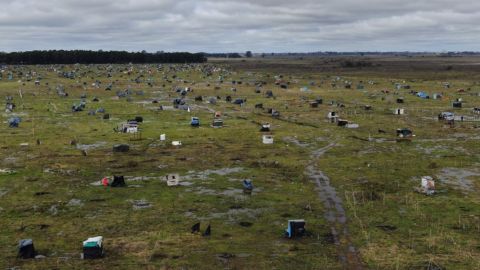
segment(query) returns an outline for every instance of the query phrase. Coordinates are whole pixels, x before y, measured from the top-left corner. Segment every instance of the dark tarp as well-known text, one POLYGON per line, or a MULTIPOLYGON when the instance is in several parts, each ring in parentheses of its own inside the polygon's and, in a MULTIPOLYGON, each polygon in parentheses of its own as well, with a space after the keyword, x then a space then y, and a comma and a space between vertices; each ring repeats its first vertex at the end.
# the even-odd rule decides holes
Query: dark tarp
POLYGON ((120 144, 118 145, 114 145, 113 147, 113 151, 116 152, 128 152, 129 150, 129 145, 124 144, 120 144))
POLYGON ((113 187, 125 187, 126 185, 124 178, 124 176, 114 176, 113 182, 112 182, 110 186, 113 187))
POLYGON ((35 256, 35 251, 32 239, 24 239, 19 241, 19 249, 18 256, 24 259, 34 258, 35 256))

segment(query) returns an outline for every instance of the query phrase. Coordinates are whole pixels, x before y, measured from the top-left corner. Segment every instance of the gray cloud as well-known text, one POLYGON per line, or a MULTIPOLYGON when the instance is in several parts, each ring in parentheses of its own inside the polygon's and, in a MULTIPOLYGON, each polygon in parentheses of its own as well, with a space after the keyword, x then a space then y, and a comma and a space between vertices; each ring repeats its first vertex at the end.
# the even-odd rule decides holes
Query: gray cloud
POLYGON ((480 2, 458 0, 453 7, 451 1, 441 0, 420 1, 416 0, 338 0, 334 1, 314 0, 245 0, 241 1, 207 0, 81 0, 0 0, 0 50, 7 51, 42 49, 83 49, 168 51, 219 52, 252 50, 256 52, 313 51, 386 51, 391 50, 404 51, 480 50, 480 27, 477 23, 480 19, 480 2))

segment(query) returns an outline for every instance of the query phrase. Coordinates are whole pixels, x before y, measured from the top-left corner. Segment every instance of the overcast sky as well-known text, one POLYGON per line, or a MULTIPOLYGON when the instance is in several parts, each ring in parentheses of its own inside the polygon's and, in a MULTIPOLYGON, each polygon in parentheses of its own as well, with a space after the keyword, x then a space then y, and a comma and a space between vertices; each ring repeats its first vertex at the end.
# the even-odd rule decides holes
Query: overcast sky
POLYGON ((146 51, 241 52, 248 50, 255 52, 351 51, 422 51, 471 50, 480 51, 480 1, 470 0, 315 0, 248 0, 236 1, 214 0, 205 1, 201 0, 0 0, 0 51, 19 51, 39 49, 76 49, 146 51))

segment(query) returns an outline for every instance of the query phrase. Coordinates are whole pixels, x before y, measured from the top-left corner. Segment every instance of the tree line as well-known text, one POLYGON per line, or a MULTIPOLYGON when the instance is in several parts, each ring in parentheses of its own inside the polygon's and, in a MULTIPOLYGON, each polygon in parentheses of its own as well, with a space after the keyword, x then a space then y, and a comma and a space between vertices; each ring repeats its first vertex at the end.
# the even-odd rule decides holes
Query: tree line
POLYGON ((203 54, 207 57, 214 58, 242 58, 242 56, 238 53, 205 53, 203 54))
POLYGON ((69 50, 35 50, 37 51, 13 52, 0 52, 0 63, 7 64, 67 64, 115 64, 138 63, 202 63, 207 61, 206 56, 202 53, 175 52, 171 53, 160 52, 154 53, 148 53, 144 51, 140 52, 114 51, 69 50))

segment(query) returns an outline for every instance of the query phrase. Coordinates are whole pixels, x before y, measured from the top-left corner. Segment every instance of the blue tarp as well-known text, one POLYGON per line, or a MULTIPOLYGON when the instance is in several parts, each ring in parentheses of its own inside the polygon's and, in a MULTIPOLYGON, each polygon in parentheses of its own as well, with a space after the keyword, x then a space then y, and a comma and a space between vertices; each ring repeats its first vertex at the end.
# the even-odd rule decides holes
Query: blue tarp
POLYGON ((198 127, 200 125, 200 121, 199 118, 195 117, 192 117, 191 122, 191 126, 198 127))
POLYGON ((9 127, 18 127, 20 122, 21 122, 21 118, 19 117, 13 117, 8 120, 9 127))
POLYGON ((243 181, 243 185, 245 189, 249 190, 253 190, 253 185, 251 181, 251 180, 246 179, 246 180, 243 181))
POLYGON ((426 93, 421 91, 422 92, 419 92, 416 94, 417 96, 418 97, 426 99, 430 98, 428 97, 430 96, 426 93))

